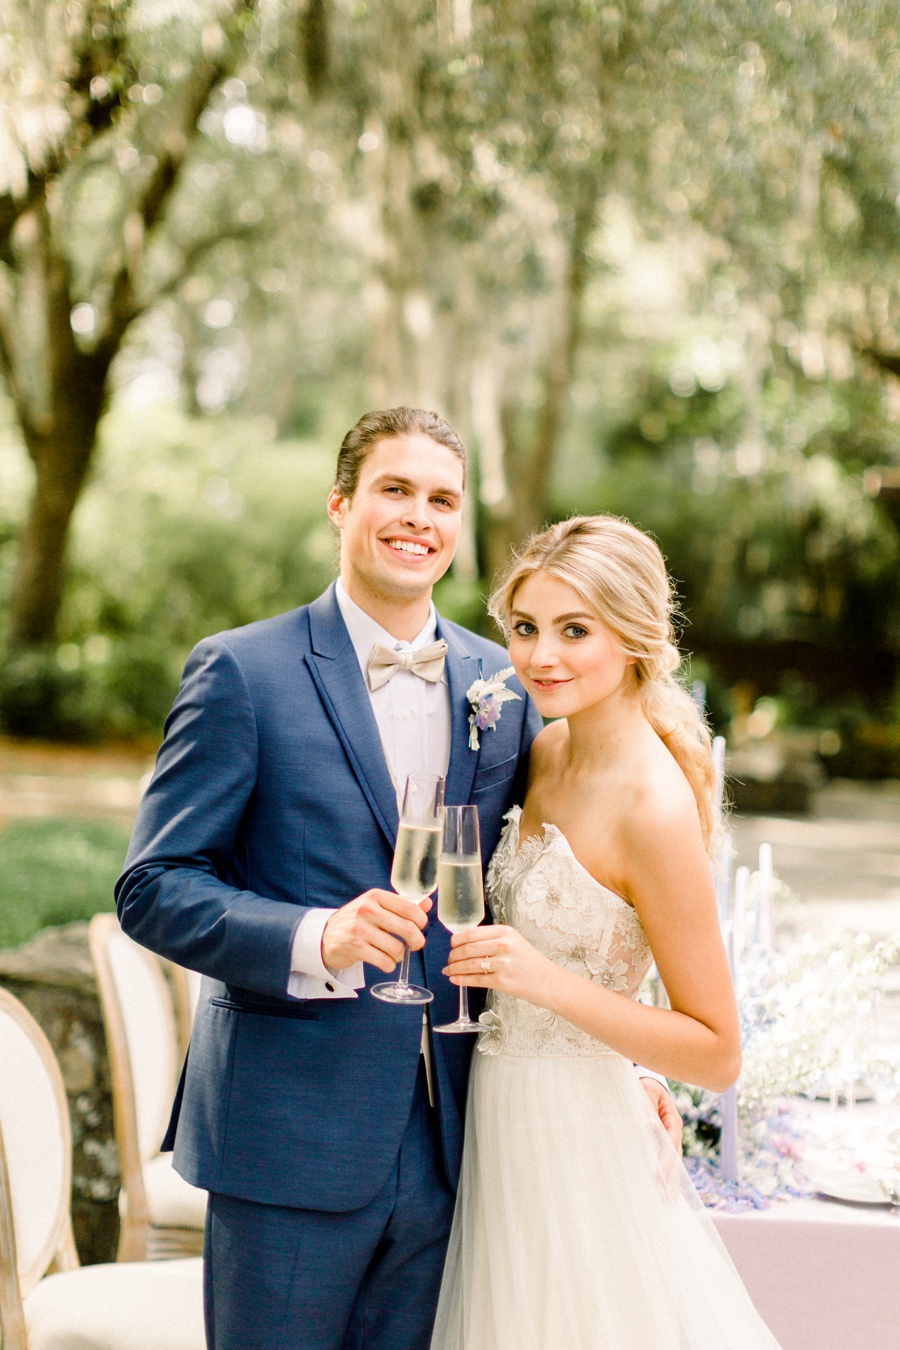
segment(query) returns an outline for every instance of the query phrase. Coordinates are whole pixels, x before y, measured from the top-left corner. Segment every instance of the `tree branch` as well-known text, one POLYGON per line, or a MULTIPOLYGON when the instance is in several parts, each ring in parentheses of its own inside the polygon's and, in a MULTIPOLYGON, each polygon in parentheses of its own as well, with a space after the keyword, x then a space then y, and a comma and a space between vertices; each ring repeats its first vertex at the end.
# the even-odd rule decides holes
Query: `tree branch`
POLYGON ((858 348, 861 355, 868 358, 879 368, 895 376, 900 377, 900 353, 890 352, 871 346, 862 346, 858 348))
MULTIPOLYGON (((206 57, 195 65, 190 77, 185 80, 179 92, 182 107, 156 150, 157 163, 134 204, 134 209, 140 216, 146 230, 151 230, 158 224, 177 181, 196 131, 197 122, 217 84, 234 67, 237 51, 237 40, 229 41, 223 36, 220 52, 206 57)), ((238 28, 242 18, 249 17, 255 9, 256 0, 237 0, 231 16, 231 27, 238 28)))
POLYGON ((44 146, 39 168, 30 163, 24 147, 18 145, 25 169, 25 191, 19 195, 9 192, 0 194, 0 256, 12 266, 10 238, 19 218, 45 198, 48 186, 113 125, 115 115, 125 104, 126 89, 137 76, 127 48, 127 31, 131 8, 130 0, 117 4, 93 0, 81 9, 81 29, 71 40, 72 67, 62 83, 61 107, 67 115, 67 126, 57 140, 44 146))
POLYGON ((192 271, 196 264, 211 252, 219 243, 260 237, 264 232, 259 224, 249 225, 234 224, 217 233, 198 240, 182 251, 182 267, 164 282, 135 301, 135 318, 148 311, 163 299, 173 294, 179 285, 192 271))
POLYGON ((137 295, 137 283, 147 235, 159 227, 182 171, 193 139, 197 131, 197 122, 215 87, 234 66, 240 49, 241 23, 255 10, 256 0, 235 0, 229 24, 233 31, 231 40, 223 33, 218 50, 200 60, 181 86, 174 100, 177 106, 169 126, 148 152, 153 154, 155 165, 134 198, 124 221, 122 247, 114 255, 108 275, 111 297, 105 329, 97 343, 97 351, 105 350, 114 355, 129 325, 150 307, 151 302, 137 295))

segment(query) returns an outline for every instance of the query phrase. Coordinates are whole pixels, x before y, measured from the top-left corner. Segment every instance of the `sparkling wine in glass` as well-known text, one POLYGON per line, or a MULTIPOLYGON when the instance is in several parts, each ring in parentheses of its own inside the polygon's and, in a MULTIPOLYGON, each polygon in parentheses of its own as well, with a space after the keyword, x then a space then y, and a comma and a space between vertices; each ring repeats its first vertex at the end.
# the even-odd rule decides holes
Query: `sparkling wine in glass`
MULTIPOLYGON (((481 923, 485 914, 485 908, 477 805, 446 807, 444 814, 443 843, 438 871, 438 919, 452 933, 481 923)), ((459 986, 459 1015, 456 1021, 435 1027, 434 1032, 450 1034, 477 1032, 481 1027, 469 1017, 467 987, 459 986)))
MULTIPOLYGON (((432 775, 409 775, 405 785, 391 875, 391 885, 399 895, 419 903, 432 893, 437 882, 438 864, 441 848, 445 778, 432 775)), ((410 949, 405 945, 398 980, 372 985, 371 994, 383 1001, 401 1004, 424 1004, 433 1000, 433 994, 427 989, 409 983, 410 949)))

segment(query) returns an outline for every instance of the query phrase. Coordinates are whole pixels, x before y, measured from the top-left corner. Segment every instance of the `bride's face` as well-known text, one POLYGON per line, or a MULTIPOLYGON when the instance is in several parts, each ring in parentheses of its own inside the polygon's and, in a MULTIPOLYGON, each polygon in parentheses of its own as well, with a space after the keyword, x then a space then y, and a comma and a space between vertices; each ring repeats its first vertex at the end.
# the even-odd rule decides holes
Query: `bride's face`
POLYGON ((632 682, 634 659, 624 653, 616 637, 590 609, 576 590, 558 579, 540 572, 528 576, 515 592, 511 614, 510 659, 521 682, 544 717, 567 717, 599 704, 618 694, 632 682))

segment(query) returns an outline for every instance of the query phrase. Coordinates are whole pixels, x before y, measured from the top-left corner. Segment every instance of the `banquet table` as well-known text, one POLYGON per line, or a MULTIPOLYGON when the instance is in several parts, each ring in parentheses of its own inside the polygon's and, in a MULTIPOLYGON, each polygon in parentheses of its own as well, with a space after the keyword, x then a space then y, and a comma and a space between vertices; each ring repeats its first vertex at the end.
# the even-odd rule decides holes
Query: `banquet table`
POLYGON ((815 1198, 776 1202, 770 1209, 731 1213, 716 1210, 712 1217, 757 1308, 784 1350, 900 1350, 900 1209, 846 1204, 815 1198))

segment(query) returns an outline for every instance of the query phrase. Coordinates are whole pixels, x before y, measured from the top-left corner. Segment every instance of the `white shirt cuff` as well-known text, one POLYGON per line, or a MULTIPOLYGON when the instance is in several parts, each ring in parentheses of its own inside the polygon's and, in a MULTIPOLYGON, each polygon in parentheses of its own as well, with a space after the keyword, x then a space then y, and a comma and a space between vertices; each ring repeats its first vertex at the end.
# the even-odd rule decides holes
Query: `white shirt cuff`
POLYGON ((639 1078, 648 1078, 656 1081, 669 1092, 671 1092, 668 1081, 665 1077, 655 1072, 638 1065, 634 1065, 639 1078))
POLYGON ((364 965, 360 962, 340 971, 328 967, 322 962, 321 945, 325 925, 335 910, 324 908, 313 908, 303 917, 294 935, 291 957, 291 973, 289 977, 287 992, 290 997, 305 999, 357 998, 356 990, 365 986, 364 965))

